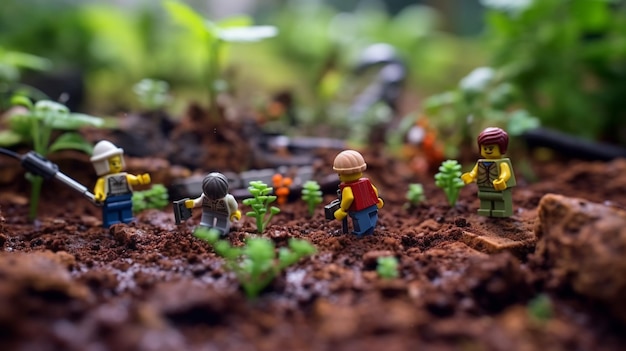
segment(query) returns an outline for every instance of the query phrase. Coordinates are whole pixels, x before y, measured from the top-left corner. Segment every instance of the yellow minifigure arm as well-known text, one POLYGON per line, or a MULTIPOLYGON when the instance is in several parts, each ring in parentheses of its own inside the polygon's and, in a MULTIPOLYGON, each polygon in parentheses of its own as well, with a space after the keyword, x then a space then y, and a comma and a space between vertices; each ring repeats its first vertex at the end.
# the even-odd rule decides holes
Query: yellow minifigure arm
POLYGON ((506 162, 502 162, 500 165, 500 173, 499 178, 493 181, 494 189, 500 191, 504 191, 507 187, 506 182, 510 179, 511 175, 511 171, 509 166, 506 162))
POLYGON ((143 174, 135 176, 130 174, 126 175, 128 183, 131 185, 143 185, 150 184, 151 180, 150 175, 146 173, 147 174, 143 174))
POLYGON ((375 193, 378 198, 377 207, 378 208, 380 209, 381 208, 384 206, 384 200, 383 202, 382 198, 378 197, 378 194, 379 194, 377 189, 373 184, 372 187, 375 193))
POLYGON ((476 179, 478 168, 478 164, 476 164, 472 170, 472 171, 465 173, 461 175, 461 178, 465 184, 468 184, 475 181, 476 179))
POLYGON ((201 196, 193 200, 189 199, 185 201, 185 207, 190 209, 192 208, 196 208, 201 206, 203 197, 204 197, 204 194, 201 195, 201 196))
POLYGON ((94 197, 96 201, 101 202, 105 200, 106 199, 106 195, 104 191, 104 178, 100 177, 98 179, 94 188, 94 197))
POLYGON ((229 210, 230 216, 229 218, 231 222, 235 220, 240 220, 241 218, 241 213, 238 209, 238 205, 235 199, 231 194, 227 194, 225 198, 226 203, 229 210))
POLYGON ((334 212, 335 219, 339 220, 343 220, 347 216, 347 212, 354 200, 354 196, 352 191, 350 187, 345 187, 342 191, 340 208, 334 212))

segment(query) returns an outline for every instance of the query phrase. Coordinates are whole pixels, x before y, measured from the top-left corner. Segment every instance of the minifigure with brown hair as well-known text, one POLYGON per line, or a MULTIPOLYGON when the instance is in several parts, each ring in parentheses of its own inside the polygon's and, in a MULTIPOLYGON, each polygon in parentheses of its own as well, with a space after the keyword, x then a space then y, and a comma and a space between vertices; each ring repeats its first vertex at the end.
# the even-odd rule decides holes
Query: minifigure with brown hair
POLYGON ((352 218, 353 228, 353 233, 360 237, 361 236, 373 233, 375 227, 378 219, 378 209, 383 207, 384 203, 382 199, 378 196, 378 191, 371 183, 368 178, 362 177, 364 171, 367 167, 363 157, 359 152, 352 150, 346 150, 338 154, 334 160, 333 169, 338 175, 341 182, 339 186, 340 190, 340 207, 334 213, 335 219, 342 220, 348 215, 352 218))
POLYGON ((479 215, 494 217, 508 217, 513 214, 512 195, 511 190, 516 184, 512 166, 509 158, 501 157, 506 153, 508 146, 508 135, 504 130, 494 127, 489 127, 482 131, 477 138, 477 142, 482 158, 478 160, 472 171, 462 174, 461 179, 467 184, 476 181, 478 188, 478 197, 480 201, 479 215))

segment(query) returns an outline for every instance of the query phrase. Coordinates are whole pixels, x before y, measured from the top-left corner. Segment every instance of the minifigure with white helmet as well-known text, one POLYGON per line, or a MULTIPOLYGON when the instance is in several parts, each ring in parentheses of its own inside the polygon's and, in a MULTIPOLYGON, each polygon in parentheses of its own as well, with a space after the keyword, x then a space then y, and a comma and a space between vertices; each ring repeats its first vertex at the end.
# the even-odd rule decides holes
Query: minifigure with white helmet
POLYGON ((353 233, 360 237, 364 235, 372 234, 377 223, 378 217, 378 209, 383 207, 384 203, 382 199, 378 196, 378 190, 373 186, 368 178, 362 177, 362 173, 367 167, 363 157, 359 152, 352 150, 345 150, 336 156, 334 162, 333 169, 338 175, 341 182, 339 187, 341 200, 340 207, 334 213, 334 217, 338 220, 342 220, 348 215, 352 218, 353 228, 353 233))
POLYGON ((93 151, 93 155, 90 159, 99 178, 98 179, 94 189, 95 200, 103 204, 102 211, 103 215, 102 220, 103 227, 107 228, 116 223, 127 223, 133 221, 132 204, 132 186, 140 184, 149 184, 151 180, 149 174, 133 175, 123 172, 125 165, 123 154, 123 149, 117 147, 109 141, 103 140, 96 144, 93 151))
POLYGON ((233 196, 229 193, 229 186, 227 178, 223 174, 216 172, 212 172, 205 176, 202 183, 202 187, 203 191, 202 195, 194 200, 185 200, 185 208, 193 208, 202 207, 202 214, 200 226, 215 229, 219 231, 221 235, 225 235, 229 233, 232 221, 241 219, 241 213, 238 209, 238 204, 233 196))

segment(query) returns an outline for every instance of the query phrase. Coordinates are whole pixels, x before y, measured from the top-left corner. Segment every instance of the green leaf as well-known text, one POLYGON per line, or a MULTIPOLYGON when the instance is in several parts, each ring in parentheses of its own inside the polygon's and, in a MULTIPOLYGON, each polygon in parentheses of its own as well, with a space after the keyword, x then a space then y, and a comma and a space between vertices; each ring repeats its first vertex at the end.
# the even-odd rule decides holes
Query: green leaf
POLYGON ((212 40, 216 37, 214 33, 206 24, 206 20, 192 8, 182 2, 173 0, 165 0, 164 5, 166 10, 175 22, 192 32, 193 35, 203 40, 212 40))
POLYGON ((72 113, 67 116, 60 116, 60 118, 53 119, 51 122, 51 126, 53 129, 68 130, 76 130, 80 128, 89 126, 94 127, 102 127, 104 124, 104 120, 98 117, 91 116, 84 114, 72 113))
POLYGON ((313 254, 317 251, 315 247, 309 242, 305 240, 295 239, 291 238, 293 239, 290 239, 288 244, 291 249, 296 253, 301 256, 304 256, 313 254))
POLYGON ((280 211, 280 209, 278 207, 272 206, 270 209, 271 214, 274 215, 279 213, 280 211))
POLYGON ((23 106, 29 109, 29 110, 33 108, 33 104, 31 100, 27 97, 22 95, 14 95, 11 99, 11 105, 16 106, 23 106))
POLYGON ((13 146, 18 144, 24 141, 24 137, 21 135, 11 130, 1 130, 0 133, 0 146, 5 147, 13 146))
POLYGON ((76 133, 64 133, 57 138, 49 147, 48 152, 51 153, 56 151, 70 149, 82 151, 89 155, 91 155, 93 151, 93 146, 83 138, 80 134, 76 133))

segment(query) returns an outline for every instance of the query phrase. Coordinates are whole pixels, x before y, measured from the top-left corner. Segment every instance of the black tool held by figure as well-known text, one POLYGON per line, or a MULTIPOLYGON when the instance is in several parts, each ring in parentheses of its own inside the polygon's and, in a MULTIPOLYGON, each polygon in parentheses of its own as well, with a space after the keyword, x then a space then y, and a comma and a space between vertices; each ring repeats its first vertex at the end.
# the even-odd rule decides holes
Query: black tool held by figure
POLYGON ((175 218, 175 222, 177 225, 180 224, 192 216, 192 212, 191 209, 190 209, 185 206, 185 202, 190 199, 188 198, 184 198, 184 199, 173 201, 173 207, 175 218))
MULTIPOLYGON (((334 214, 334 212, 340 208, 341 202, 341 190, 337 191, 338 198, 329 203, 330 204, 325 205, 324 209, 325 213, 325 218, 328 220, 333 220, 335 219, 334 214)), ((349 233, 348 232, 348 221, 346 216, 342 221, 342 232, 345 234, 349 233)))

